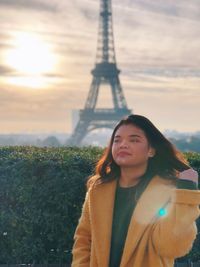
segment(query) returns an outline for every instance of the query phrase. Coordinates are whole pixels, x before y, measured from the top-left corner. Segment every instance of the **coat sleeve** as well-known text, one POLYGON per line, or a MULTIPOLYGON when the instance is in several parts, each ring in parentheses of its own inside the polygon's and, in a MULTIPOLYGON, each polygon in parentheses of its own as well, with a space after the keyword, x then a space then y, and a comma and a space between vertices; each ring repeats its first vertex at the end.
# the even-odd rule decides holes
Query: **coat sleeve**
POLYGON ((72 250, 73 260, 72 258, 72 263, 71 267, 89 267, 90 263, 90 259, 91 241, 91 233, 89 215, 89 192, 87 192, 84 203, 82 209, 82 213, 77 226, 74 236, 74 244, 72 250))
POLYGON ((200 190, 175 189, 172 196, 171 200, 166 208, 165 215, 160 217, 155 224, 152 231, 151 240, 156 251, 161 257, 176 258, 181 257, 187 254, 191 250, 192 246, 197 234, 196 220, 200 215, 200 211, 199 207, 200 203, 200 190))

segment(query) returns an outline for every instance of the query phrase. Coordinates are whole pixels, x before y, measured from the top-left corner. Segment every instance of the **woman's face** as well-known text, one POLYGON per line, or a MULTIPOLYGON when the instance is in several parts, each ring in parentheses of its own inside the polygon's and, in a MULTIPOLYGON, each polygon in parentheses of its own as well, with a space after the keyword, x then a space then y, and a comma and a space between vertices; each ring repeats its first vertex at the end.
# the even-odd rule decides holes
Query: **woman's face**
POLYGON ((115 162, 121 167, 137 167, 142 166, 140 167, 146 166, 147 163, 149 158, 150 157, 154 156, 155 152, 155 151, 149 144, 144 132, 139 128, 138 127, 131 124, 127 124, 129 125, 123 125, 119 127, 115 134, 113 143, 112 148, 112 155, 115 162))

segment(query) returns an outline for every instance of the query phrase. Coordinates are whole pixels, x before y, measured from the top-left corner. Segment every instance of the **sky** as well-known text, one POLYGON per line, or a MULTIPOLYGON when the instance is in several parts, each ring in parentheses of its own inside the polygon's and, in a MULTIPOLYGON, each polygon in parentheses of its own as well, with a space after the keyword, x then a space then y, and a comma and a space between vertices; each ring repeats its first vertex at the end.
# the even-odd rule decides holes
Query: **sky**
MULTIPOLYGON (((0 0, 0 134, 17 133, 27 133, 70 132, 73 126, 72 115, 84 107, 92 79, 91 70, 95 67, 100 0, 95 0, 0 0)), ((117 66, 121 70, 120 79, 128 107, 135 113, 146 116, 162 131, 169 129, 181 132, 194 132, 200 130, 199 119, 200 115, 200 15, 199 0, 156 0, 112 0, 114 37, 117 66)), ((112 107, 109 94, 103 94, 103 101, 99 100, 98 106, 112 107)))

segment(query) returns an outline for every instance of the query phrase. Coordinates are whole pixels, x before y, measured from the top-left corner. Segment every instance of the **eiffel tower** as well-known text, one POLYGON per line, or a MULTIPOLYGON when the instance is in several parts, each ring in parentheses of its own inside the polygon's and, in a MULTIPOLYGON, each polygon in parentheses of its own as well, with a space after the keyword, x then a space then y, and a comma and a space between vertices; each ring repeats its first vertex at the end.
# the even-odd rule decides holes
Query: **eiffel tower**
POLYGON ((112 13, 111 0, 100 0, 99 30, 98 35, 98 39, 96 59, 95 67, 91 72, 93 77, 88 96, 85 105, 84 109, 80 110, 80 114, 79 120, 76 126, 72 135, 67 141, 67 145, 80 145, 82 140, 89 132, 99 128, 113 128, 120 119, 130 114, 131 110, 127 108, 126 100, 125 99, 120 82, 119 77, 120 70, 117 67, 115 53, 113 33, 112 18, 112 13), (113 104, 113 108, 96 108, 97 102, 100 89, 102 85, 109 85, 111 92, 113 104))

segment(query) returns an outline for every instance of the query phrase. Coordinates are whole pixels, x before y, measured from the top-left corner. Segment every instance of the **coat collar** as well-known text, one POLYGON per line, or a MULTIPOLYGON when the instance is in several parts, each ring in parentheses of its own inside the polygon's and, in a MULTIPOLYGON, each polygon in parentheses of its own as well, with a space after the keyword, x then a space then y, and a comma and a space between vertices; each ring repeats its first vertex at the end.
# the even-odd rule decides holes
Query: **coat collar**
MULTIPOLYGON (((158 215, 159 210, 169 202, 174 186, 172 182, 168 180, 155 176, 151 180, 144 191, 139 199, 132 216, 131 219, 126 239, 120 267, 125 266, 131 255, 135 249, 146 228, 150 225, 154 223, 158 215)), ((117 180, 96 186, 91 193, 91 220, 93 224, 92 233, 94 240, 95 247, 97 252, 97 256, 98 266, 108 266, 109 264, 110 247, 112 230, 112 223, 114 204, 116 187, 117 185, 117 180)))

